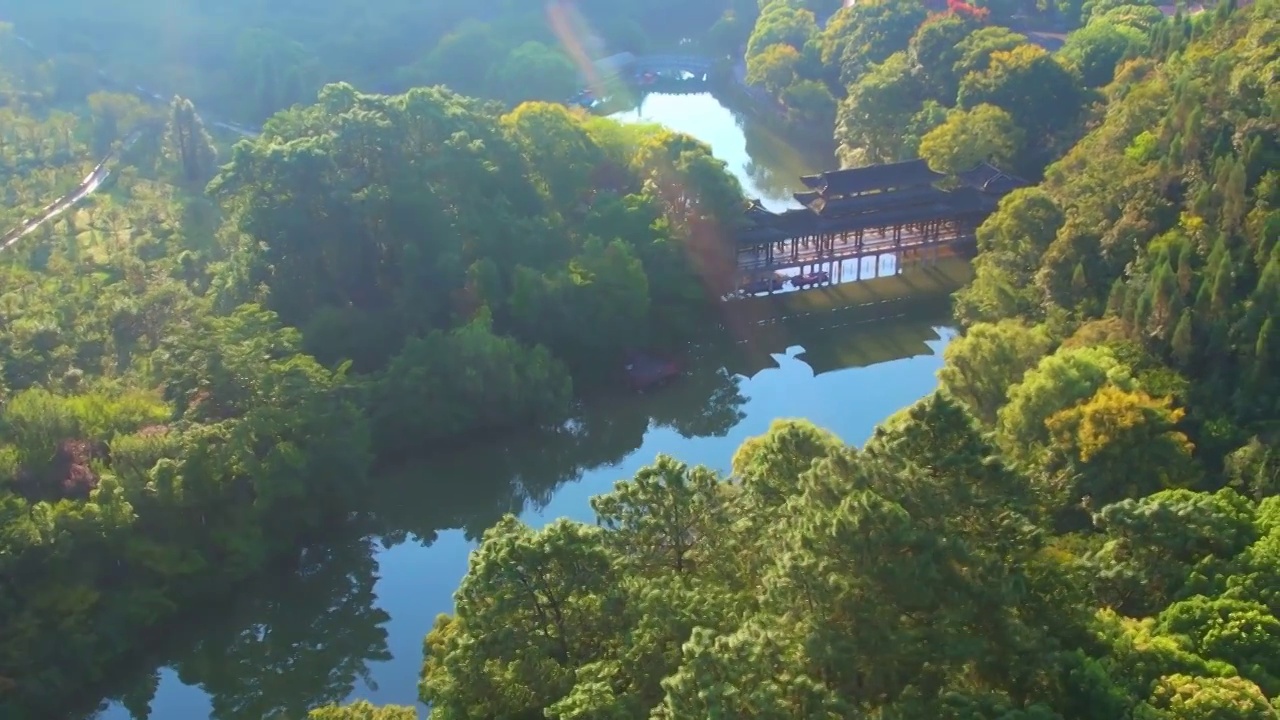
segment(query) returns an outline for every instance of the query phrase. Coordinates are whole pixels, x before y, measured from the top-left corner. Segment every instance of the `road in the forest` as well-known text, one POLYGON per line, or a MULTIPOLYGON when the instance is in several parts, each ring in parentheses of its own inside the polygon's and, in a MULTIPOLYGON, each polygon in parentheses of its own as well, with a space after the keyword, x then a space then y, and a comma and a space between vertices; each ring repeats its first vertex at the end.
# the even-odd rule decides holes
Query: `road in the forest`
MULTIPOLYGON (((68 210, 81 200, 100 188, 111 172, 107 165, 118 154, 114 151, 107 154, 76 187, 48 204, 35 216, 24 221, 0 237, 0 252, 7 250, 21 239, 68 210)), ((248 138, 256 137, 260 130, 225 121, 211 120, 209 125, 248 138)), ((154 104, 165 103, 164 95, 136 85, 131 90, 145 101, 154 104)), ((127 89, 126 85, 110 78, 100 70, 97 75, 105 83, 127 89)), ((34 52, 40 52, 28 38, 16 36, 17 40, 34 52)), ((125 141, 125 150, 140 138, 140 132, 136 132, 125 141)))

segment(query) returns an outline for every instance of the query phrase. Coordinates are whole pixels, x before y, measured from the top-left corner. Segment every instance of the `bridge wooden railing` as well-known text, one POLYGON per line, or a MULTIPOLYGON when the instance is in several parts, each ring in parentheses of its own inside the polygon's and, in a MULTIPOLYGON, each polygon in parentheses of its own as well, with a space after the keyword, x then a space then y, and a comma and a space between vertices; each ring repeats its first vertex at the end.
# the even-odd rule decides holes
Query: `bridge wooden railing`
POLYGON ((869 238, 860 243, 849 240, 838 240, 829 246, 814 245, 796 248, 795 252, 778 253, 771 258, 753 251, 764 247, 742 248, 738 251, 737 263, 738 271, 749 276, 766 274, 771 271, 841 262, 862 258, 904 252, 914 252, 944 248, 966 239, 968 234, 963 228, 953 228, 938 234, 908 234, 900 236, 896 241, 890 237, 873 239, 869 238))

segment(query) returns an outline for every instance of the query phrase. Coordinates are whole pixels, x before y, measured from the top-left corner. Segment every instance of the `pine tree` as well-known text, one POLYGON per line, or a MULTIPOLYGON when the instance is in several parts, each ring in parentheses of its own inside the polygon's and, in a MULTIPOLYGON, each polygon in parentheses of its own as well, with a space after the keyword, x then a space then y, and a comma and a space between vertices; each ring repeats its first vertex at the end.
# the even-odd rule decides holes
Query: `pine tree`
POLYGON ((1280 361, 1280 344, 1280 338, 1274 328, 1274 318, 1268 318, 1263 324, 1255 344, 1255 352, 1256 368, 1264 374, 1270 373, 1274 368, 1275 361, 1280 361))
POLYGON ((1234 285, 1232 274, 1230 255, 1224 252, 1220 257, 1216 274, 1214 278, 1210 295, 1210 309, 1214 314, 1216 318, 1225 322, 1228 310, 1232 306, 1234 285))
POLYGON ((1272 317, 1275 313, 1280 312, 1280 256, 1274 253, 1272 258, 1263 269, 1253 296, 1253 301, 1259 304, 1268 317, 1272 317))
POLYGON ((1148 291, 1150 305, 1146 320, 1145 330, 1153 337, 1163 339, 1168 338, 1181 308, 1181 304, 1175 275, 1166 258, 1153 275, 1148 291))
POLYGON ((1191 311, 1184 308, 1174 330, 1171 342, 1171 350, 1174 357, 1184 369, 1191 364, 1194 357, 1195 351, 1191 311))
POLYGON ((1248 201, 1246 194, 1246 172, 1244 164, 1238 160, 1229 164, 1224 186, 1221 191, 1223 196, 1222 215, 1222 225, 1225 231, 1236 232, 1241 228, 1247 211, 1248 201))
POLYGON ((1074 268, 1071 283, 1072 291, 1075 299, 1080 300, 1087 297, 1089 288, 1085 270, 1082 263, 1077 263, 1074 268))
POLYGON ((1253 351, 1252 377, 1255 390, 1260 400, 1267 397, 1274 398, 1274 389, 1276 368, 1280 365, 1280 335, 1274 327, 1274 318, 1269 317, 1265 320, 1258 334, 1253 351))
POLYGON ((1121 316, 1125 315, 1127 295, 1127 287, 1122 278, 1117 278, 1113 283, 1110 290, 1107 302, 1106 311, 1107 315, 1121 316))
POLYGON ((1246 184, 1257 182, 1268 169, 1266 156, 1261 135, 1256 135, 1246 146, 1243 158, 1246 174, 1246 184))
POLYGON ((1203 135, 1203 111, 1200 106, 1195 106, 1188 118, 1185 129, 1182 135, 1184 147, 1183 165, 1189 164, 1198 158, 1201 150, 1201 139, 1203 135))
POLYGON ((201 186, 213 177, 216 171, 217 153, 210 137, 190 100, 176 96, 171 104, 169 120, 165 136, 165 152, 170 161, 176 163, 186 184, 193 187, 201 186))
POLYGON ((1145 291, 1138 293, 1130 293, 1130 297, 1136 297, 1128 314, 1127 319, 1132 327, 1136 329, 1146 328, 1149 319, 1152 313, 1153 303, 1153 288, 1149 285, 1145 291))
POLYGON ((1184 241, 1178 247, 1177 271, 1176 275, 1178 290, 1184 300, 1189 300, 1193 295, 1195 275, 1195 270, 1193 266, 1194 255, 1189 243, 1184 241))

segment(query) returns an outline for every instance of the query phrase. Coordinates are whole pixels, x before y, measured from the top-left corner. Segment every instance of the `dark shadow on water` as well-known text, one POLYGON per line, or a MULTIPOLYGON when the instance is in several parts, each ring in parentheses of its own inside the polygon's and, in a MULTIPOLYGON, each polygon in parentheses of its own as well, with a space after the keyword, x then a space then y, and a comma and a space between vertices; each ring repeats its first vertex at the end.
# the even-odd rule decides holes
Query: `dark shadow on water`
POLYGON ((834 141, 828 136, 807 135, 794 128, 783 129, 761 116, 761 110, 751 108, 742 101, 730 101, 724 103, 737 116, 745 138, 747 155, 750 159, 743 169, 755 185, 769 197, 787 200, 795 207, 802 207, 790 195, 808 189, 798 180, 802 176, 838 168, 838 162, 835 157, 834 141))
POLYGON ((588 470, 617 463, 640 447, 651 425, 672 427, 685 436, 724 435, 742 419, 740 380, 722 370, 695 363, 691 374, 665 389, 645 395, 618 393, 593 398, 568 422, 558 428, 525 432, 402 466, 377 478, 368 506, 324 544, 305 550, 296 569, 258 584, 234 606, 194 617, 153 653, 149 669, 140 668, 113 689, 105 701, 85 704, 67 717, 90 717, 116 699, 136 718, 143 718, 159 683, 159 668, 173 667, 184 684, 200 686, 210 697, 215 720, 301 719, 314 706, 347 698, 360 680, 372 686, 368 665, 390 659, 384 625, 390 617, 376 605, 377 549, 411 541, 429 544, 444 530, 461 529, 469 539, 476 539, 505 513, 544 506, 565 483, 576 481, 588 470))
MULTIPOLYGON (((389 659, 385 624, 390 617, 377 607, 374 585, 377 578, 374 541, 358 534, 359 521, 342 535, 302 552, 295 567, 281 577, 264 577, 258 585, 230 606, 208 613, 175 628, 153 655, 150 670, 136 669, 128 680, 119 683, 107 700, 117 700, 135 718, 148 718, 161 668, 170 667, 184 684, 200 686, 210 700, 213 718, 220 720, 260 720, 264 718, 305 718, 308 709, 320 704, 342 701, 356 689, 357 681, 369 684, 368 663, 389 659)), ((65 717, 93 717, 97 711, 83 706, 65 717)))
POLYGON ((883 314, 861 307, 823 311, 783 318, 771 317, 754 312, 757 308, 746 308, 737 317, 725 317, 726 339, 705 349, 716 358, 712 361, 731 373, 749 378, 764 370, 779 367, 772 355, 783 353, 796 345, 805 349, 796 358, 809 365, 815 375, 851 368, 864 367, 900 359, 933 354, 928 343, 941 339, 936 328, 950 324, 949 298, 908 304, 888 304, 883 314))
POLYGON ((429 543, 440 530, 461 528, 469 539, 477 539, 504 514, 544 507, 564 484, 576 481, 589 470, 618 463, 641 446, 650 427, 669 427, 686 437, 724 436, 744 417, 740 409, 745 400, 740 391, 740 379, 702 359, 695 358, 688 374, 665 388, 643 394, 621 391, 601 393, 582 403, 572 418, 559 427, 521 432, 500 440, 480 443, 455 453, 406 464, 383 478, 374 502, 385 540, 392 545, 409 539, 429 543))

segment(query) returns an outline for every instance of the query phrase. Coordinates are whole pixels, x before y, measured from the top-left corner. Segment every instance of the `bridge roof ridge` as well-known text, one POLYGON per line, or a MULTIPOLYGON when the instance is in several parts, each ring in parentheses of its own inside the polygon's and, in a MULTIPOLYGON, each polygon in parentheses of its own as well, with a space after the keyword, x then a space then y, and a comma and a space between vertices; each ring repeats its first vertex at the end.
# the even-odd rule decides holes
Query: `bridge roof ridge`
POLYGON ((930 184, 909 186, 875 193, 832 199, 820 199, 814 203, 813 209, 821 215, 826 217, 882 211, 888 209, 896 209, 916 205, 949 201, 950 193, 939 189, 930 184))
POLYGON ((808 206, 821 197, 820 193, 817 191, 793 192, 793 197, 795 200, 803 205, 808 206))
POLYGON ((922 158, 894 163, 875 165, 824 172, 817 175, 804 176, 800 179, 807 186, 820 192, 824 195, 830 194, 841 195, 888 189, 931 184, 947 176, 930 169, 922 158))

